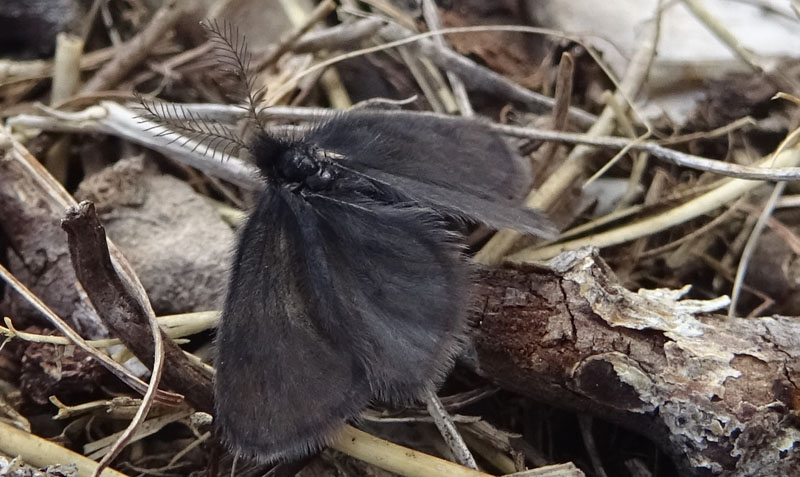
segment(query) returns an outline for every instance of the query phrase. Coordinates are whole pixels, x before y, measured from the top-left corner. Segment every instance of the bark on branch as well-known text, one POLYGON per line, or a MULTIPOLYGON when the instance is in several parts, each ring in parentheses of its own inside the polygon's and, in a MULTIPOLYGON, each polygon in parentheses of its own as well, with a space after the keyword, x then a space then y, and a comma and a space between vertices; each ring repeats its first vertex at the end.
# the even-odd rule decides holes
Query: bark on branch
POLYGON ((721 303, 679 299, 685 290, 641 290, 636 294, 621 286, 595 251, 586 249, 564 254, 550 263, 550 268, 484 271, 477 296, 480 309, 475 340, 481 372, 501 386, 563 408, 594 415, 636 431, 659 443, 687 473, 723 475, 790 475, 800 464, 800 319, 779 316, 750 319, 703 314, 721 303))

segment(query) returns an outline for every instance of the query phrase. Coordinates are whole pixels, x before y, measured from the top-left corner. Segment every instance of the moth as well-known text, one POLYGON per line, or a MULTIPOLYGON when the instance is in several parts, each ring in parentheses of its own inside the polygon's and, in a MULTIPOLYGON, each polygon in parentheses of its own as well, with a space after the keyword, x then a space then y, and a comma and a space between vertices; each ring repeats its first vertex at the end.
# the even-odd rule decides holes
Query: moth
MULTIPOLYGON (((251 119, 259 126, 251 141, 230 140, 247 148, 263 181, 252 211, 238 235, 228 289, 216 340, 215 424, 219 437, 235 454, 264 463, 301 458, 324 447, 344 424, 355 419, 374 400, 403 406, 419 401, 428 390, 435 390, 446 376, 465 339, 471 278, 454 221, 476 221, 498 229, 509 229, 540 236, 552 236, 556 230, 542 214, 519 204, 531 181, 529 166, 479 120, 449 119, 413 112, 361 110, 334 113, 298 136, 278 135, 261 123, 250 94, 251 119)), ((209 30, 249 88, 246 49, 226 27, 211 26, 209 30)))

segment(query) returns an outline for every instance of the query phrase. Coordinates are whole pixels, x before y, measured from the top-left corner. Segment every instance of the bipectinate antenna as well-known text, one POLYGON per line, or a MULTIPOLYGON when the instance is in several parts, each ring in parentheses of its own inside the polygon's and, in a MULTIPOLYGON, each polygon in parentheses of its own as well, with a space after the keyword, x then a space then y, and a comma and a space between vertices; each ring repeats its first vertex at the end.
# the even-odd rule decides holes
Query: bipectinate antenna
POLYGON ((196 150, 201 146, 205 146, 204 154, 211 153, 211 157, 215 157, 219 152, 223 159, 235 155, 241 149, 248 149, 248 144, 229 127, 217 121, 195 113, 179 104, 148 100, 137 94, 137 98, 145 112, 141 116, 143 120, 156 123, 147 130, 161 129, 156 135, 166 137, 173 136, 171 142, 180 142, 182 146, 186 146, 193 142, 192 152, 196 150))
POLYGON ((209 39, 214 45, 214 49, 219 56, 222 63, 229 68, 239 81, 245 93, 246 108, 250 117, 261 130, 265 129, 263 122, 259 116, 259 104, 266 92, 265 88, 254 88, 255 79, 250 70, 252 55, 248 49, 245 36, 240 34, 239 29, 226 22, 220 23, 216 20, 203 23, 209 34, 209 39))
MULTIPOLYGON (((146 100, 137 94, 139 101, 146 112, 142 117, 157 124, 149 129, 163 128, 157 135, 162 136, 175 136, 171 139, 185 146, 194 141, 193 151, 203 145, 207 146, 204 155, 210 151, 213 158, 220 151, 223 158, 232 156, 240 148, 249 149, 248 144, 228 126, 217 121, 197 114, 177 104, 146 100)), ((266 91, 264 88, 255 89, 254 78, 249 69, 252 56, 248 49, 245 36, 240 34, 239 29, 226 22, 211 20, 203 24, 220 62, 227 69, 236 77, 240 85, 244 89, 245 105, 249 118, 260 130, 264 130, 265 126, 258 113, 260 103, 266 91)))

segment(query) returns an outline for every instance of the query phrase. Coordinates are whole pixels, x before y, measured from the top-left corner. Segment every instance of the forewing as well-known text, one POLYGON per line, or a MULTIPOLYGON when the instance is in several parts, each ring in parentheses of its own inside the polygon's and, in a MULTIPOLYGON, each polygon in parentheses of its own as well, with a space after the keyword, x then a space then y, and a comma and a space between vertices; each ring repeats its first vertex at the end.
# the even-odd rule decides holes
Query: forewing
POLYGON ((318 301, 326 304, 332 314, 338 317, 338 329, 332 332, 345 336, 364 364, 375 397, 383 401, 405 404, 423 398, 425 390, 433 389, 442 381, 462 343, 467 324, 466 316, 470 282, 466 265, 461 257, 457 237, 447 231, 441 217, 430 209, 413 205, 401 206, 377 203, 343 191, 337 194, 310 196, 306 199, 316 212, 316 222, 306 224, 302 236, 314 238, 308 243, 324 243, 325 249, 306 247, 318 301))
POLYGON ((330 316, 321 311, 313 289, 316 284, 310 276, 303 247, 324 248, 325 244, 315 243, 316 236, 304 237, 300 225, 305 219, 295 214, 314 214, 310 209, 291 210, 286 204, 279 189, 270 187, 263 192, 254 211, 240 234, 227 297, 217 337, 217 370, 215 382, 216 417, 215 423, 223 441, 238 454, 264 462, 301 457, 321 447, 346 420, 356 416, 367 405, 371 394, 363 364, 348 346, 347 340, 339 340, 329 332, 337 324, 325 321, 330 316))
POLYGON ((342 166, 379 180, 392 187, 399 189, 403 195, 453 215, 469 217, 498 229, 507 228, 544 237, 553 237, 557 231, 542 213, 521 205, 521 200, 529 190, 531 175, 528 163, 512 151, 502 139, 478 121, 463 119, 447 120, 418 113, 400 112, 352 111, 335 116, 309 133, 307 138, 309 142, 342 155, 341 162, 342 166))
POLYGON ((413 112, 364 110, 339 113, 322 124, 306 135, 309 142, 344 155, 344 163, 355 169, 368 168, 467 193, 492 201, 519 201, 529 190, 531 182, 530 165, 511 150, 505 141, 479 121, 461 118, 445 119, 413 112))

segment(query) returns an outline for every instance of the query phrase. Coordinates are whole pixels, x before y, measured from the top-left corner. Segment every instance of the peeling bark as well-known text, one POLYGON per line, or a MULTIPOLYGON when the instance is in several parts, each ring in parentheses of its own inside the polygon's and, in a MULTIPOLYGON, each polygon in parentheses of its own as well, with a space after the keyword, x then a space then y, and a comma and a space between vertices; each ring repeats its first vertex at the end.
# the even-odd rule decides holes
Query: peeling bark
POLYGON ((563 254, 544 268, 484 271, 478 293, 480 310, 476 322, 475 344, 478 354, 480 372, 502 386, 556 406, 599 417, 639 432, 658 443, 686 473, 722 475, 792 475, 800 466, 800 319, 779 316, 749 319, 704 314, 725 305, 727 300, 679 300, 689 287, 682 290, 640 290, 637 294, 622 287, 595 251, 585 249, 563 254))

